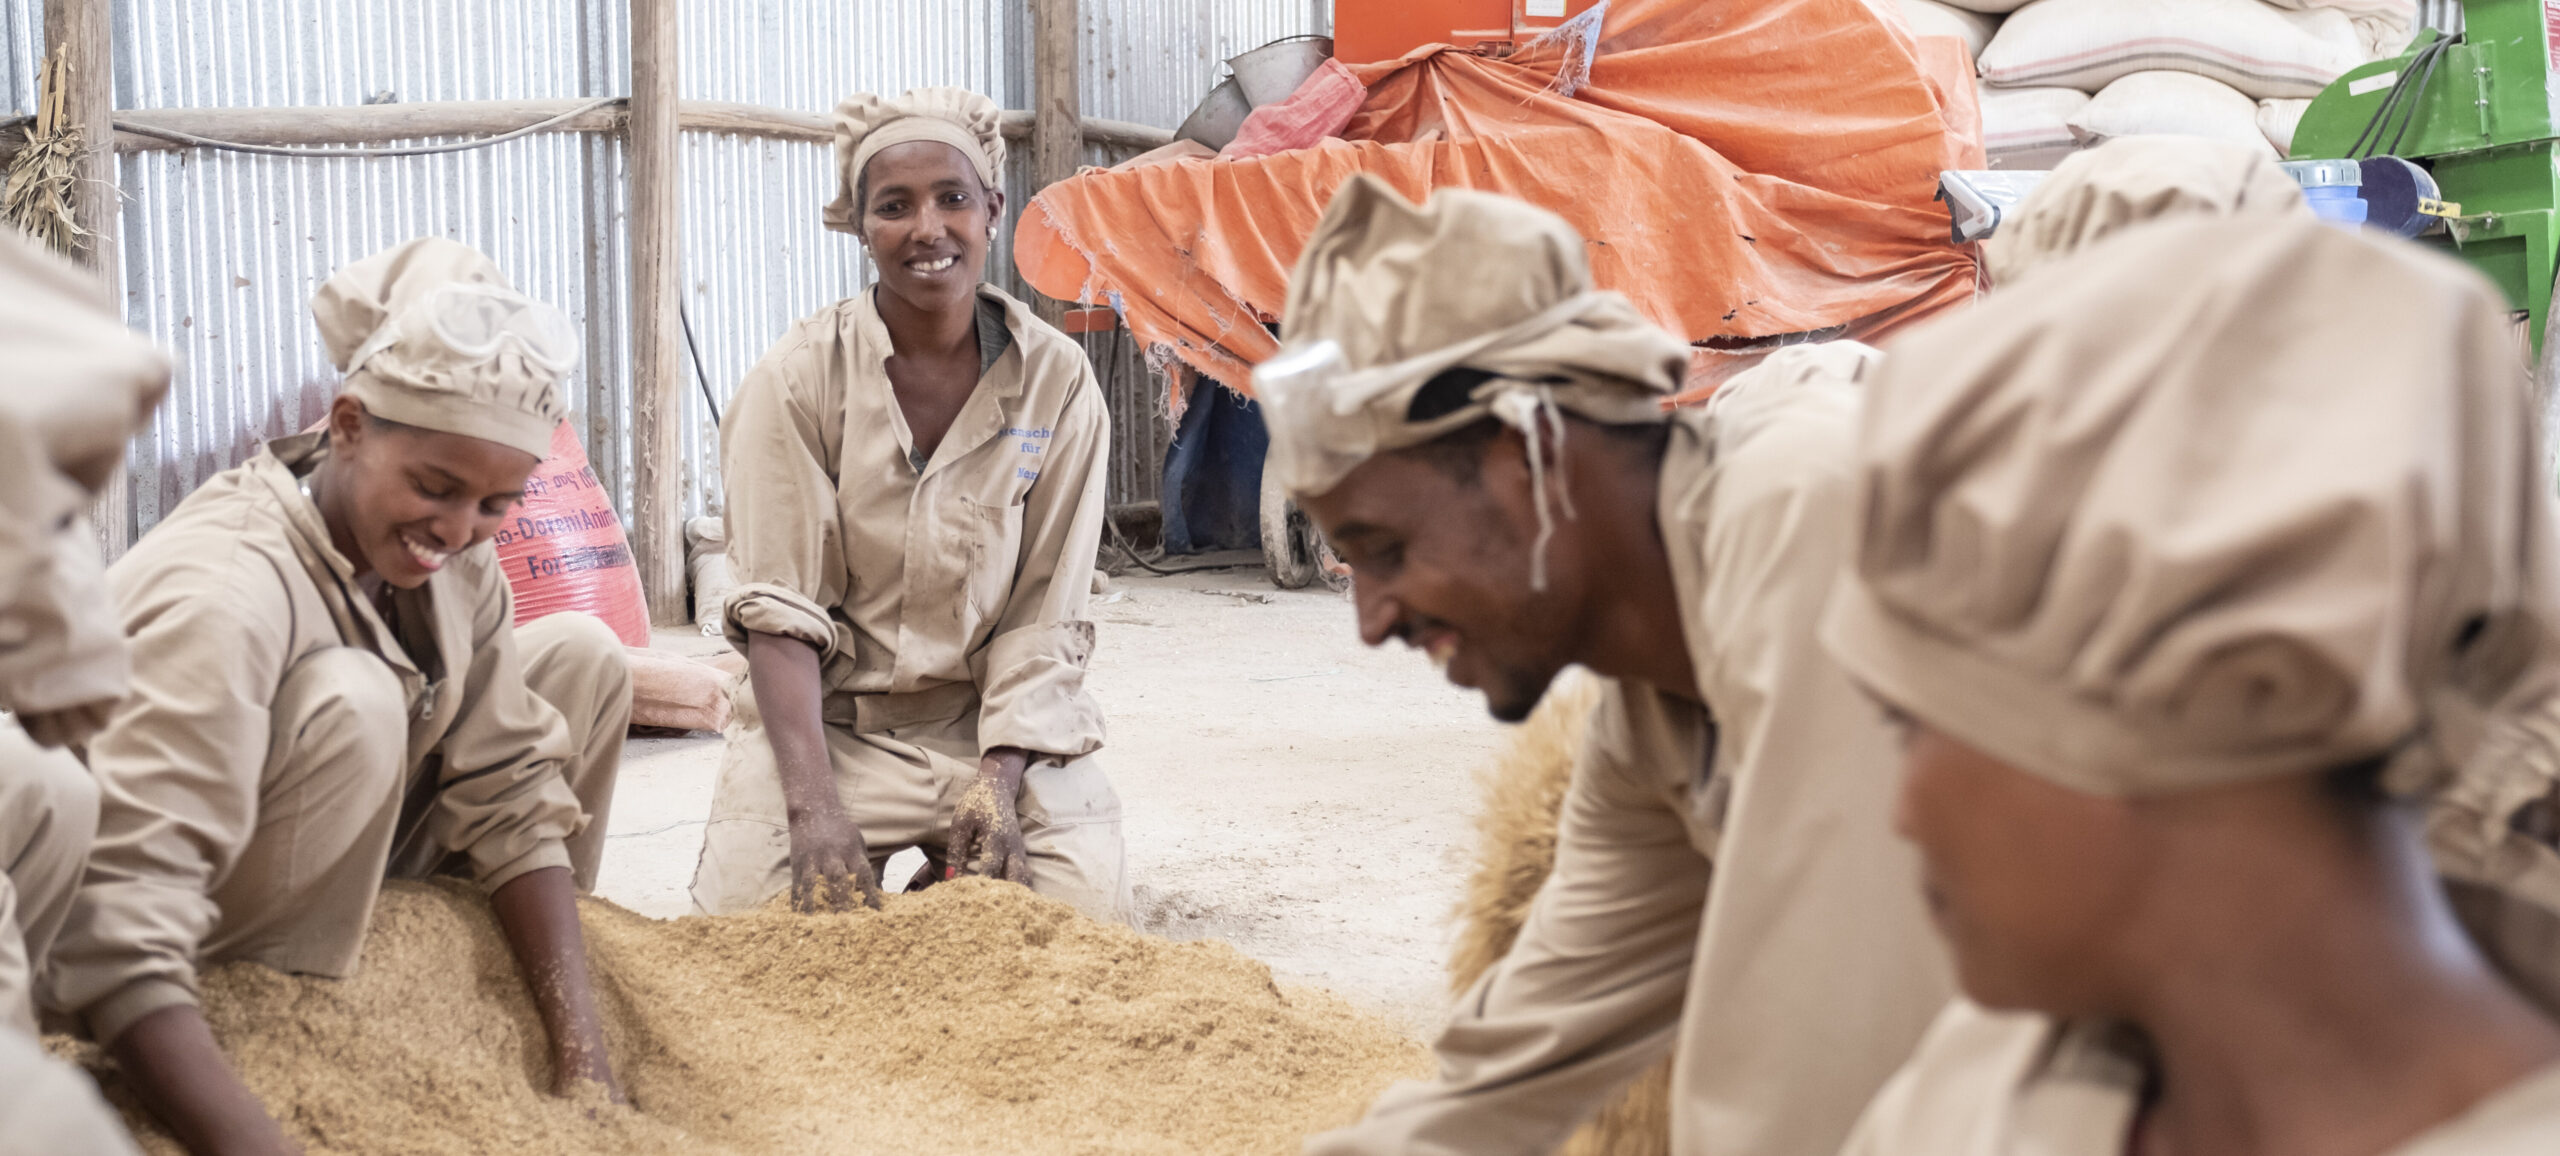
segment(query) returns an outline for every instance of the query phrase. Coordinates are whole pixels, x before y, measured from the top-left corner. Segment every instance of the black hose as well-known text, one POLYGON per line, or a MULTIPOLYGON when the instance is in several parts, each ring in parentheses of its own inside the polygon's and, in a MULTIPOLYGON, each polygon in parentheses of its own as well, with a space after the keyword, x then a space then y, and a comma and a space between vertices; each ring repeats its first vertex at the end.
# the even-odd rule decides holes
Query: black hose
POLYGON ((679 298, 679 319, 691 361, 696 371, 697 379, 715 427, 721 422, 721 415, 709 383, 689 319, 689 314, 679 298))
POLYGON ((1172 567, 1162 567, 1148 561, 1127 541, 1117 525, 1106 520, 1111 546, 1131 563, 1150 573, 1161 576, 1175 576, 1212 570, 1238 568, 1239 563, 1211 563, 1172 567))

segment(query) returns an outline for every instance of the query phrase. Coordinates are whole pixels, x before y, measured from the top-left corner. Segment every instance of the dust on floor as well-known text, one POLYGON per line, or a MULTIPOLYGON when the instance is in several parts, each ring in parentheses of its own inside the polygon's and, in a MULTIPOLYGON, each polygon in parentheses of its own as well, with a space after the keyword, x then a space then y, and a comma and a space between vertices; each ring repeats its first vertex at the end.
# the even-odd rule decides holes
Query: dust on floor
MULTIPOLYGON (((1222 939, 1269 965, 1283 981, 1316 985, 1395 1016, 1418 1034, 1434 1029, 1442 1013, 1451 916, 1462 885, 1474 770, 1490 760, 1501 735, 1474 693, 1449 686, 1423 657, 1397 646, 1371 651, 1358 643, 1351 604, 1338 593, 1274 590, 1257 569, 1124 579, 1092 609, 1101 635, 1089 682, 1109 719, 1104 762, 1124 803, 1129 861, 1144 930, 1177 939, 1222 939)), ((721 749, 716 737, 633 741, 617 792, 599 893, 645 915, 683 915, 721 749)), ((718 641, 662 636, 662 643, 718 650, 718 641)))

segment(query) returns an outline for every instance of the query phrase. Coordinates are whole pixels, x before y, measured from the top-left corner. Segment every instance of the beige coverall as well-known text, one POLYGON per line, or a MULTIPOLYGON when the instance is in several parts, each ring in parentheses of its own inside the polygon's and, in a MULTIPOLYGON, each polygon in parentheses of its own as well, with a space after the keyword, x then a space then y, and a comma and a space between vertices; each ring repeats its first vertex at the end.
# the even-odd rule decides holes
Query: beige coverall
MULTIPOLYGON (((1033 752, 1017 805, 1034 890, 1109 921, 1127 918, 1120 803, 1093 754, 1104 742, 1103 716, 1083 685, 1095 632, 1085 613, 1102 524, 1109 427, 1103 397, 1080 347, 998 290, 981 285, 978 317, 983 377, 929 460, 920 462, 884 367, 892 343, 868 290, 798 323, 747 377, 721 426, 732 588, 724 615, 728 638, 743 652, 748 630, 803 640, 821 650, 827 739, 840 798, 876 860, 906 846, 943 847, 956 804, 990 747, 1033 752)), ((759 906, 789 886, 789 831, 778 771, 747 681, 742 678, 692 897, 700 910, 726 914, 759 906)))
POLYGON ((580 887, 591 887, 630 705, 628 670, 617 638, 593 617, 560 613, 514 629, 511 595, 488 544, 458 553, 420 589, 392 592, 388 620, 362 591, 298 481, 327 453, 321 434, 277 440, 255 459, 210 480, 110 569, 107 577, 137 657, 132 693, 87 752, 104 791, 97 843, 54 956, 47 1005, 83 1017, 96 1040, 110 1042, 146 1013, 195 1000, 199 967, 243 958, 292 972, 343 977, 355 968, 385 867, 397 877, 465 862, 486 890, 540 867, 571 867, 580 887))
MULTIPOLYGON (((1861 1121, 1841 1156, 2124 1156, 2149 1069, 2138 1046, 2101 1024, 2060 1022, 2036 1013, 1995 1013, 1959 999, 1932 1026, 1909 1064, 1888 1083, 1861 1121)), ((2560 1065, 2529 1077, 2383 1156, 2547 1156, 2560 1150, 2560 1065)))
POLYGON ((1509 954, 1460 999, 1438 1044, 1439 1078, 1390 1088, 1360 1124, 1309 1141, 1312 1155, 1548 1153, 1610 1093, 1674 1047, 1672 1151, 1679 1156, 1803 1156, 1834 1151, 1870 1097, 1900 1063, 1953 990, 1949 968, 1922 907, 1915 855, 1889 830, 1898 754, 1882 715, 1827 657, 1813 636, 1820 608, 1849 547, 1856 390, 1847 380, 1735 382, 1708 410, 1674 415, 1658 504, 1703 705, 1636 685, 1608 681, 1562 808, 1555 867, 1509 954))

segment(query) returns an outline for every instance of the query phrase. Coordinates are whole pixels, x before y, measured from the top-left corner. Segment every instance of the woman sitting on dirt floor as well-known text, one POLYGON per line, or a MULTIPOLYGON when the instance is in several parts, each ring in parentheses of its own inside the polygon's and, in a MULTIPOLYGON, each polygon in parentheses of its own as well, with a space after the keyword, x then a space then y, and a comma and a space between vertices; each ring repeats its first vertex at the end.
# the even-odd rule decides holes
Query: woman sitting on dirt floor
MULTIPOLYGON (((1858 446, 1861 540, 1825 615, 1824 643, 1905 724, 1899 827, 1921 850, 1933 909, 1965 990, 1871 1107, 1846 1151, 1864 1156, 2146 1156, 2246 1152, 2269 1156, 2522 1156, 2560 1152, 2560 1028, 2464 936, 2434 875, 2421 821, 2445 822, 2447 801, 2498 802, 2470 818, 2511 840, 2501 852, 2520 900, 2560 862, 2519 820, 2553 804, 2553 763, 2483 746, 2560 687, 2560 541, 2504 299, 2479 275, 2414 247, 2297 219, 2169 223, 2133 229, 1899 341, 1870 391, 1858 446)), ((2548 938, 2540 956, 2498 959, 2521 979, 2554 965, 2548 938)))
POLYGON ((957 89, 924 88, 891 100, 863 94, 836 110, 839 195, 824 211, 829 228, 856 234, 879 273, 877 284, 796 324, 746 377, 720 429, 729 559, 738 583, 723 610, 729 640, 749 657, 691 895, 713 914, 756 908, 787 888, 801 911, 879 903, 878 871, 890 851, 919 846, 928 854, 925 882, 963 871, 1017 881, 1106 920, 1127 917, 1119 802, 1093 755, 1104 741, 1103 717, 1083 685, 1095 633, 1084 615, 1102 522, 1108 422, 1104 401, 1080 347, 980 277, 1002 214, 1000 110, 987 97, 957 89))
POLYGON ((274 441, 248 463, 208 479, 106 574, 136 660, 131 693, 86 750, 103 792, 98 837, 43 988, 49 1007, 80 1019, 151 1110, 194 1152, 287 1152, 295 1148, 227 1064, 197 1003, 200 969, 240 959, 295 973, 345 977, 355 968, 382 879, 465 867, 485 886, 550 1036, 555 1091, 612 1083, 574 902, 576 889, 592 887, 630 706, 628 669, 616 637, 594 617, 562 612, 515 629, 511 593, 489 544, 564 417, 557 384, 575 363, 579 337, 559 312, 517 293, 483 255, 451 241, 420 238, 345 267, 323 283, 312 307, 329 355, 347 377, 322 430, 274 441))

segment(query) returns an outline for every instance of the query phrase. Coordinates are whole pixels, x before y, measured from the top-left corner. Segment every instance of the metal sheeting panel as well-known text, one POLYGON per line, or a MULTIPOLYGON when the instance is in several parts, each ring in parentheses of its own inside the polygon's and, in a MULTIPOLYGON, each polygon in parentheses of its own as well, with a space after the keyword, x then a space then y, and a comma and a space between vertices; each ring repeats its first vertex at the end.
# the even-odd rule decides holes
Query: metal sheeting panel
MULTIPOLYGON (((818 211, 834 185, 831 149, 821 145, 725 136, 688 135, 683 142, 681 191, 683 300, 701 362, 701 374, 684 383, 683 428, 685 507, 689 515, 720 510, 717 431, 704 407, 701 383, 706 380, 724 409, 744 375, 794 322, 850 294, 871 278, 854 238, 824 229, 818 211)), ((695 373, 689 357, 684 372, 695 373)))
MULTIPOLYGON (((619 142, 599 135, 551 134, 455 155, 377 160, 310 160, 203 151, 129 154, 120 161, 128 319, 179 354, 180 369, 169 398, 132 453, 134 528, 147 529, 205 478, 319 417, 338 382, 308 318, 307 300, 331 269, 422 233, 447 236, 484 250, 529 294, 561 306, 588 334, 588 359, 570 393, 602 477, 627 477, 627 365, 620 241, 597 230, 618 228, 622 186, 619 142)), ((126 0, 117 7, 118 104, 129 108, 355 104, 386 93, 399 100, 564 98, 620 92, 626 72, 621 9, 571 0, 463 0, 427 7, 396 0, 126 0)))
POLYGON ((679 14, 680 90, 686 99, 736 101, 823 113, 844 96, 863 91, 894 93, 916 86, 950 85, 986 93, 1008 107, 1025 107, 1008 92, 1009 13, 1021 5, 1003 0, 902 0, 898 2, 830 3, 811 0, 687 0, 679 14))
POLYGON ((618 447, 628 440, 613 384, 627 378, 619 247, 590 245, 589 219, 610 220, 619 195, 619 144, 605 137, 553 134, 452 156, 369 161, 288 159, 221 154, 142 153, 125 156, 119 170, 127 201, 123 229, 128 307, 132 322, 178 354, 180 369, 168 399, 133 449, 134 527, 146 530, 205 478, 250 456, 262 440, 290 433, 321 417, 339 382, 308 315, 307 302, 329 270, 422 233, 450 236, 487 252, 526 293, 561 306, 588 336, 587 360, 570 393, 604 477, 623 473, 618 447))
POLYGON ((1331 4, 1324 0, 1085 0, 1080 93, 1084 114, 1174 129, 1225 73, 1224 60, 1269 42, 1294 35, 1329 32, 1331 4))
POLYGON ((0 0, 0 100, 6 100, 9 115, 23 115, 34 112, 38 77, 38 67, 43 54, 42 37, 44 0, 0 0))
POLYGON ((532 99, 618 94, 628 88, 624 5, 576 0, 447 0, 427 5, 408 0, 117 0, 118 105, 131 108, 357 104, 387 92, 402 101, 532 99))
MULTIPOLYGON (((628 511, 630 382, 623 148, 615 137, 561 133, 448 156, 361 161, 258 157, 205 151, 129 154, 120 162, 129 320, 179 353, 182 368, 167 404, 133 449, 135 528, 144 530, 205 478, 320 416, 338 380, 308 321, 307 299, 330 270, 411 235, 445 235, 488 251, 525 291, 560 305, 586 330, 589 354, 571 398, 598 473, 628 511)), ((581 98, 628 91, 627 5, 614 0, 115 0, 117 99, 121 108, 347 105, 387 96, 402 101, 581 98)), ((947 83, 986 92, 1010 109, 1031 105, 1027 6, 1018 0, 689 0, 678 9, 683 96, 822 112, 851 92, 947 83)), ((835 182, 827 146, 688 133, 682 159, 683 295, 710 388, 721 402, 789 323, 868 284, 871 273, 851 238, 825 231, 817 217, 835 182)), ((1087 114, 1172 128, 1223 72, 1223 59, 1265 42, 1329 25, 1328 0, 1086 0, 1082 97, 1087 114)), ((1098 335, 1089 340, 1118 424, 1112 500, 1150 500, 1161 458, 1162 390, 1135 354, 1098 335)), ((44 0, 0 0, 0 80, 15 111, 33 108, 44 0)), ((718 509, 717 442, 698 384, 685 382, 686 509, 718 509)), ((1008 217, 1028 203, 1030 158, 1019 148, 1007 166, 1008 217)), ((986 271, 1016 295, 1007 223, 986 271)), ((1093 147, 1087 163, 1116 163, 1127 151, 1093 147)))

